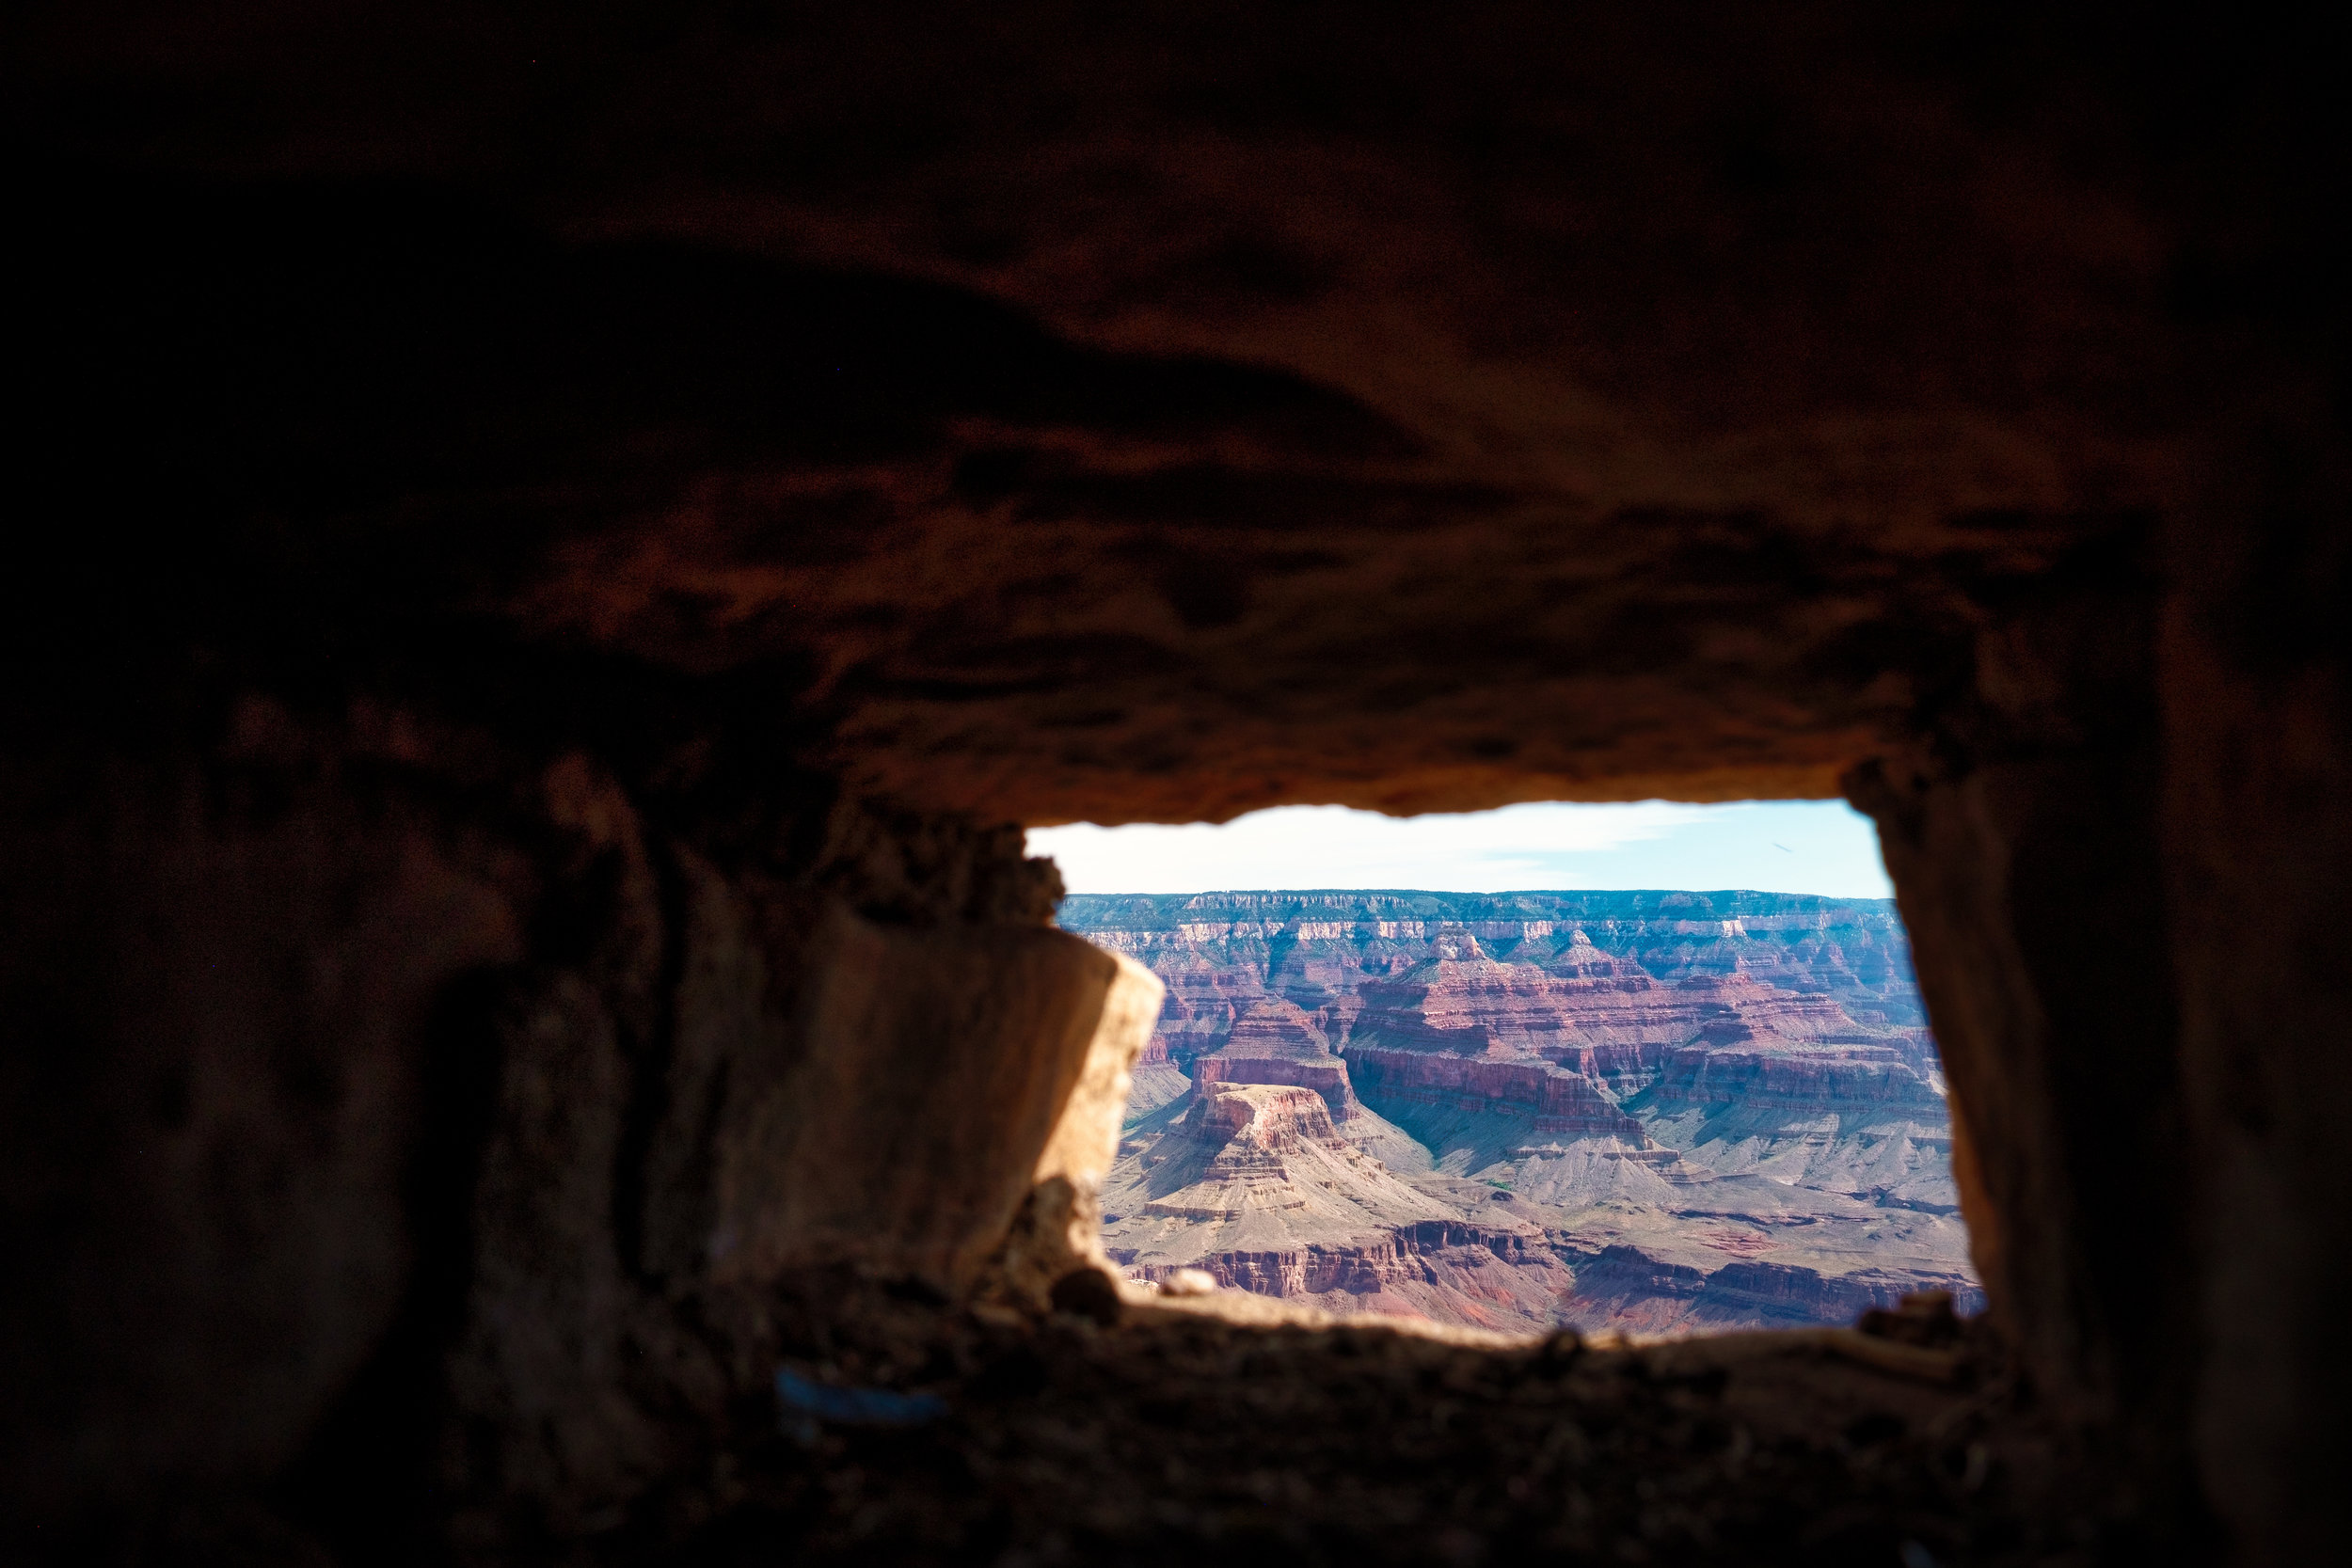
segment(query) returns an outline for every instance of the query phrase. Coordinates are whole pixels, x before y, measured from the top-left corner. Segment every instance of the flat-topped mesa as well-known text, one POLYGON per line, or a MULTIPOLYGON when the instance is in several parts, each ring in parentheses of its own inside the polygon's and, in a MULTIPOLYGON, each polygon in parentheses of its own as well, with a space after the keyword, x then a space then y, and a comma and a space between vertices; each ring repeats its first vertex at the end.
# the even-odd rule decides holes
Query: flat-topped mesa
POLYGON ((1362 1092, 1382 1105, 1406 1104, 1527 1117, 1540 1133, 1619 1137, 1639 1149, 1646 1143, 1639 1124, 1617 1105, 1616 1095, 1649 1081, 1672 1052, 1710 1027, 1738 1035, 1736 1044, 1810 1028, 1852 1033, 1855 1027, 1832 1000, 1776 990, 1740 975, 1705 977, 1673 987, 1660 986, 1627 960, 1611 959, 1571 935, 1564 949, 1569 974, 1490 958, 1471 932, 1450 925, 1430 938, 1431 958, 1392 979, 1366 981, 1346 1053, 1362 1092))
POLYGON ((1363 982, 1347 1053, 1359 1044, 1458 1054, 1544 1058, 1583 1072, 1629 1070, 1642 1064, 1653 1071, 1667 1051, 1689 1041, 1708 1020, 1754 1010, 1767 1019, 1770 1033, 1851 1034, 1858 1028, 1832 999, 1783 991, 1741 976, 1710 976, 1672 986, 1660 983, 1632 960, 1604 954, 1579 934, 1539 962, 1496 960, 1474 938, 1457 928, 1432 943, 1438 955, 1398 975, 1363 982))
POLYGON ((1185 1259, 1218 1251, 1312 1240, 1332 1243, 1361 1232, 1452 1212, 1445 1204, 1406 1186, 1336 1131, 1321 1095, 1298 1085, 1205 1085, 1183 1118, 1161 1134, 1148 1134, 1129 1146, 1104 1184, 1105 1244, 1137 1254, 1185 1259), (1241 1231, 1210 1233, 1191 1227, 1248 1222, 1241 1231))
POLYGON ((1183 1119, 1164 1132, 1137 1137, 1104 1181, 1104 1246, 1111 1259, 1146 1279, 1164 1279, 1177 1268, 1205 1268, 1223 1284, 1270 1295, 1302 1298, 1342 1312, 1378 1312, 1523 1332, 1552 1327, 1574 1282, 1535 1225, 1505 1210, 1467 1215, 1444 1196, 1411 1186, 1337 1132, 1318 1093, 1295 1085, 1202 1084, 1183 1119))
MULTIPOLYGON (((1313 1146, 1343 1151, 1348 1147, 1336 1133, 1322 1098, 1312 1090, 1288 1085, 1227 1085, 1209 1087, 1200 1092, 1176 1130, 1179 1136, 1210 1152, 1207 1162, 1196 1174, 1197 1185, 1223 1189, 1228 1208, 1204 1209, 1198 1203, 1146 1206, 1145 1212, 1198 1218, 1204 1213, 1228 1214, 1254 1202, 1266 1203, 1268 1189, 1287 1189, 1293 1180, 1285 1156, 1296 1156, 1313 1146)), ((1295 1199, 1279 1196, 1270 1200, 1282 1207, 1296 1207, 1295 1199)))
POLYGON ((1326 1035, 1301 1008, 1285 999, 1268 998, 1254 1003, 1235 1020, 1225 1043, 1194 1062, 1195 1094, 1205 1095, 1210 1085, 1219 1084, 1295 1085, 1312 1090, 1322 1098, 1333 1121, 1345 1121, 1360 1116, 1362 1108, 1354 1093, 1345 1061, 1331 1051, 1326 1035))
POLYGON ((1591 985, 1552 975, 1533 965, 1500 961, 1486 954, 1475 937, 1458 927, 1449 927, 1431 942, 1432 958, 1391 978, 1365 981, 1359 990, 1360 1008, 1350 1035, 1350 1057, 1359 1044, 1396 1050, 1440 1052, 1461 1056, 1524 1056, 1585 1041, 1567 1015, 1591 985))
POLYGON ((1829 993, 1787 990, 1740 972, 1692 974, 1670 985, 1660 983, 1632 960, 1604 954, 1577 931, 1550 954, 1536 953, 1534 961, 1497 960, 1469 933, 1455 927, 1431 942, 1435 957, 1397 975, 1363 982, 1348 1048, 1351 1056, 1359 1045, 1511 1058, 1541 1057, 1620 1087, 1628 1075, 1654 1075, 1673 1049, 1690 1043, 1731 1045, 1786 1040, 1902 1045, 1910 1060, 1912 1031, 1860 1024, 1829 993))
POLYGON ((1202 1085, 1181 1124, 1183 1135, 1204 1146, 1230 1151, 1238 1146, 1278 1154, 1295 1152, 1310 1142, 1343 1148, 1321 1094, 1295 1085, 1202 1085))

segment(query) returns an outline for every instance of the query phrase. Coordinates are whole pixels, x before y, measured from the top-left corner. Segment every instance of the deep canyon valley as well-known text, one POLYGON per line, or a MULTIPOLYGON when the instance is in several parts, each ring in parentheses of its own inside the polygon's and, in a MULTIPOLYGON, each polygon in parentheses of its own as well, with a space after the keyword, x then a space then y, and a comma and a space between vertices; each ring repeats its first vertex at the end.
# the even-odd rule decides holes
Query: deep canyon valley
POLYGON ((1168 987, 1160 1024, 1137 1069, 1119 1160, 1104 1190, 1105 1245, 1133 1278, 1167 1280, 1180 1269, 1344 1315, 1377 1313, 1514 1331, 1558 1326, 1651 1334, 1845 1322, 1916 1291, 1946 1290, 1963 1313, 1982 1307, 1953 1184, 1944 1086, 1893 901, 1755 893, 1242 892, 1066 898, 1061 925, 1151 967, 1168 987))

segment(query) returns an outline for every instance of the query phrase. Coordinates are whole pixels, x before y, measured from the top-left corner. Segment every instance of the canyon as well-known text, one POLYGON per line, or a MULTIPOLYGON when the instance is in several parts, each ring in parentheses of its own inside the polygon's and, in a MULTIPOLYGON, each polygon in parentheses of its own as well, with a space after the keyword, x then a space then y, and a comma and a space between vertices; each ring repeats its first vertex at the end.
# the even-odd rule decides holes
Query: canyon
POLYGON ((2342 51, 2319 8, 1730 7, 1199 8, 158 6, 25 8, 0 55, 20 273, 7 686, 0 697, 0 1562, 481 1565, 1329 1562, 2316 1563, 2344 1549, 2338 1433, 2352 1389, 2352 1175, 2335 1112, 2352 1097, 2352 637, 2342 51), (1027 827, 1216 822, 1290 802, 1449 815, 1525 802, 1841 797, 1874 820, 1936 1037, 1929 1053, 1889 916, 1739 896, 1499 900, 1266 895, 1111 911, 1179 993, 1127 1130, 1128 1069, 1166 988, 1065 929, 1027 827), (1989 1306, 1939 1384, 1836 1356, 1845 1330, 1479 1348, 1400 1313, 1690 1326, 1835 1315, 1899 1279, 1961 1278, 1950 1164, 1989 1306), (1311 1331, 1289 1298, 1102 1291, 1100 1181, 1118 1164, 1110 1237, 1137 1271, 1182 1266, 1197 1236, 1295 1296, 1392 1303, 1311 1331), (947 1405, 932 1425, 786 1429, 779 1367, 839 1399, 947 1405), (1409 996, 1449 921, 1502 975, 1456 942, 1454 979, 1409 996), (1542 998, 1584 972, 1578 1029, 1550 1028, 1542 998))
POLYGON ((1117 1161, 1103 1191, 1105 1250, 1137 1280, 1204 1270, 1221 1286, 1299 1301, 1342 1315, 1381 1314, 1520 1332, 1564 1326, 1651 1335, 1847 1322, 1924 1290, 1947 1291, 1963 1313, 1983 1308, 1952 1177, 1945 1085, 1892 901, 1742 892, 1448 893, 1322 891, 1067 896, 1061 926, 1150 968, 1168 989, 1157 1029, 1137 1066, 1117 1161))

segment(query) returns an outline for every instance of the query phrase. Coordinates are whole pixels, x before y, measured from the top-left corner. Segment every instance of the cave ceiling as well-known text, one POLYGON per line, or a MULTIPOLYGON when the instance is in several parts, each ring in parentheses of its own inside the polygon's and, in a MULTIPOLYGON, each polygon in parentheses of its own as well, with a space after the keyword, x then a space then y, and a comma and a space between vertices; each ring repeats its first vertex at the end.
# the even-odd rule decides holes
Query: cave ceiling
POLYGON ((2000 607, 2086 561, 2132 560, 2188 486, 2213 328, 2182 302, 2196 182, 2148 127, 2162 95, 2119 90, 2066 40, 1945 11, 1860 25, 1847 8, 1596 15, 1505 5, 1409 24, 1349 10, 730 8, 283 8, 229 5, 183 21, 160 8, 94 5, 40 23, 6 72, 31 271, 30 354, 48 393, 27 481, 55 519, 19 621, 60 661, 147 639, 294 691, 370 683, 629 729, 658 773, 724 742, 918 804, 1027 821, 1215 818, 1282 800, 1459 810, 1528 798, 1815 796, 1961 687, 2000 607))

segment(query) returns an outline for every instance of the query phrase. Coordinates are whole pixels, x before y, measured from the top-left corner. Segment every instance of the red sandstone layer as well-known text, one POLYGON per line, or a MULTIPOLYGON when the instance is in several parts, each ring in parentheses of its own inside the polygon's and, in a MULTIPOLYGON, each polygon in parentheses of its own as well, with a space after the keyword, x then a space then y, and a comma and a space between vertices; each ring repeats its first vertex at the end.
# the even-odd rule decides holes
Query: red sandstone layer
POLYGON ((1364 1093, 1383 1103, 1429 1106, 1532 1118, 1534 1131, 1581 1136, 1616 1137, 1639 1147, 1646 1141, 1640 1122, 1621 1109, 1593 1079, 1546 1063, 1477 1059, 1427 1051, 1383 1049, 1359 1045, 1348 1053, 1364 1093))
POLYGON ((1347 1063, 1329 1050, 1327 1037, 1296 1005, 1270 997, 1256 1004, 1235 1021, 1223 1046, 1194 1060, 1192 1076, 1200 1085, 1221 1083, 1297 1085, 1321 1094, 1334 1118, 1344 1122, 1362 1111, 1352 1088, 1347 1063))

